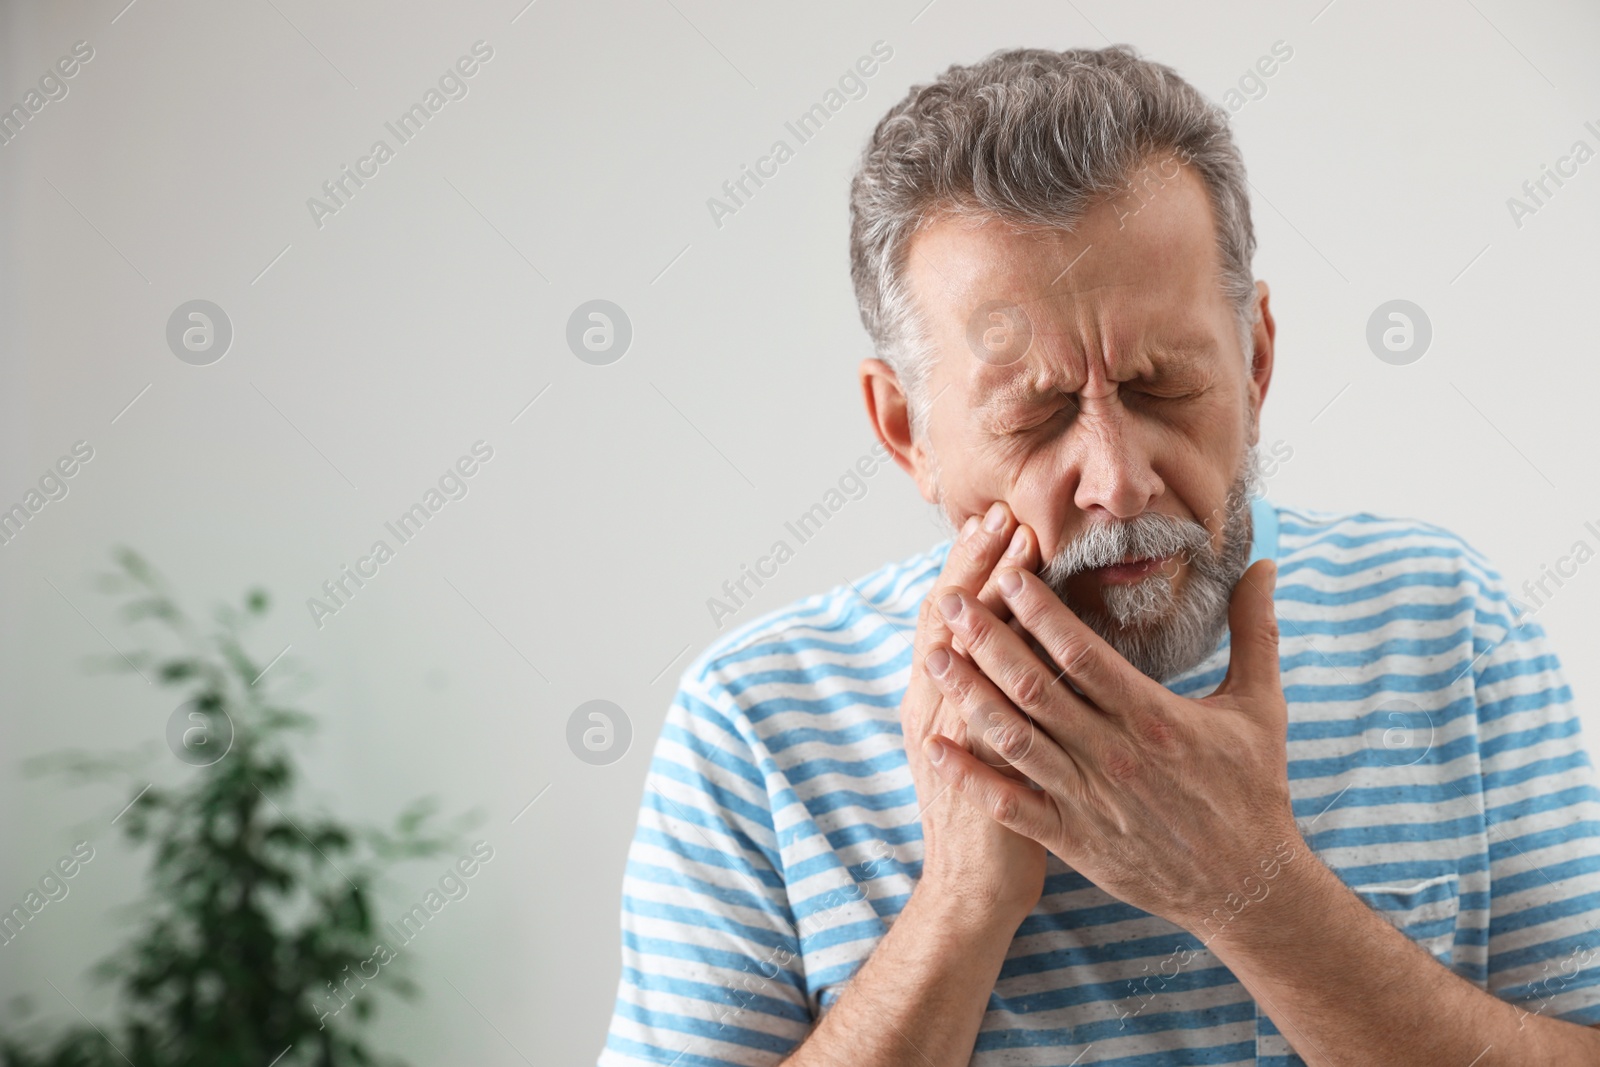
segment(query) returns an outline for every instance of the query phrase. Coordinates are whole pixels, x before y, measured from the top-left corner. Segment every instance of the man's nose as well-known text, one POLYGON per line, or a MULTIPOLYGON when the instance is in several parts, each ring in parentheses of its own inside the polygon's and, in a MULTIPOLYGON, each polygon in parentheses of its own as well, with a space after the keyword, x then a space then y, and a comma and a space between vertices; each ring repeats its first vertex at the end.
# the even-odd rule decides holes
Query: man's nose
POLYGON ((1101 513, 1103 517, 1119 520, 1131 519, 1143 513, 1163 493, 1163 482, 1153 467, 1153 442, 1146 440, 1119 404, 1101 402, 1093 412, 1085 411, 1070 437, 1071 462, 1077 477, 1073 503, 1085 514, 1101 513))

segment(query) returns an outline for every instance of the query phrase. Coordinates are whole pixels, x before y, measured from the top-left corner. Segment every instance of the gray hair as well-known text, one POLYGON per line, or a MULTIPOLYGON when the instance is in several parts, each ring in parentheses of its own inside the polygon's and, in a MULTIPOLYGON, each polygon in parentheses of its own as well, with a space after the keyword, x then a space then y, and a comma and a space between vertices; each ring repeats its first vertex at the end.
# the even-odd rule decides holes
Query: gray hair
POLYGON ((1140 58, 1131 47, 1120 45, 1097 49, 999 51, 971 66, 953 65, 932 83, 917 85, 881 119, 861 157, 851 183, 851 274, 864 324, 879 356, 894 369, 909 399, 914 434, 926 418, 925 384, 934 354, 906 284, 905 267, 912 238, 929 223, 945 217, 996 218, 1023 229, 1071 227, 1094 202, 1134 190, 1132 176, 1153 155, 1168 151, 1195 165, 1205 185, 1215 217, 1224 293, 1236 308, 1242 345, 1249 359, 1254 321, 1253 234, 1244 164, 1229 130, 1227 115, 1169 67, 1140 58))

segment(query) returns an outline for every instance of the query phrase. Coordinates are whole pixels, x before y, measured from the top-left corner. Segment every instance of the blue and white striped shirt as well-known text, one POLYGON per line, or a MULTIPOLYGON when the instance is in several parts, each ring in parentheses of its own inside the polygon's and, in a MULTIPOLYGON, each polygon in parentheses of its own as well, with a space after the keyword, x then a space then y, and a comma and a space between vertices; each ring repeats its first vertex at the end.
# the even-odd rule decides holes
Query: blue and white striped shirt
MULTIPOLYGON (((1600 1016, 1600 800, 1568 686, 1537 622, 1519 618, 1493 567, 1454 534, 1422 522, 1281 508, 1256 500, 1253 555, 1276 557, 1282 679, 1289 708, 1288 765, 1295 815, 1310 847, 1365 901, 1459 975, 1530 1012, 1592 1025, 1600 1016)), ((716 642, 687 669, 655 750, 626 869, 622 917, 623 973, 602 1065, 774 1065, 800 1042, 869 955, 908 899, 922 864, 919 806, 906 764, 898 709, 909 679, 916 616, 950 549, 948 544, 757 620, 716 642)), ((972 1064, 1297 1064, 1302 1062, 1237 980, 1188 931, 1117 900, 1051 856, 1042 900, 1014 936, 973 1051, 972 1064)), ((1206 696, 1224 677, 1227 637, 1206 661, 1168 683, 1179 694, 1206 696)))

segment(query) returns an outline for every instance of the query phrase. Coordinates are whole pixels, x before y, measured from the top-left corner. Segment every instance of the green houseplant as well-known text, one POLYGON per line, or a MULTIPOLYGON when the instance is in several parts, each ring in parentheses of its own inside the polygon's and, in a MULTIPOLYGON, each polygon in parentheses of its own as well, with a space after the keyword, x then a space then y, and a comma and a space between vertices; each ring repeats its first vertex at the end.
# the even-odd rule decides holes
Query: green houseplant
MULTIPOLYGON (((349 978, 374 955, 373 888, 382 873, 396 862, 432 856, 453 847, 470 819, 437 829, 433 802, 419 801, 400 814, 392 831, 352 827, 332 817, 304 810, 295 797, 299 777, 292 743, 314 725, 309 715, 282 704, 271 686, 305 678, 281 664, 268 672, 245 648, 246 630, 268 612, 268 595, 253 589, 238 606, 222 605, 204 630, 179 608, 166 583, 136 553, 116 551, 117 571, 101 577, 104 590, 125 596, 124 618, 157 621, 176 650, 163 655, 144 650, 106 663, 185 693, 180 744, 204 757, 175 753, 194 766, 179 787, 152 786, 138 793, 116 824, 129 843, 151 852, 145 892, 133 909, 137 919, 129 941, 100 964, 95 975, 117 988, 117 1020, 47 1032, 37 1024, 0 1038, 0 1062, 7 1067, 254 1067, 304 1065, 323 1067, 395 1063, 370 1050, 366 1029, 377 999, 349 978)), ((30 770, 96 781, 128 770, 136 758, 68 752, 33 761, 30 770)), ((403 997, 416 996, 403 959, 386 962, 378 988, 403 997)))

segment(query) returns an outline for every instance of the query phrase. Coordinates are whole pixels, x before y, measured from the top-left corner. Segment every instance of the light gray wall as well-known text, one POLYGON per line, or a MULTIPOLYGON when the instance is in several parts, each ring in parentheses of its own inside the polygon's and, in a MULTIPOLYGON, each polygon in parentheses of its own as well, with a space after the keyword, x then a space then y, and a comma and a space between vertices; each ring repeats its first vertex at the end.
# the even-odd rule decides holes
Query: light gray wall
MULTIPOLYGON (((705 603, 870 446, 853 370, 867 350, 846 276, 846 178, 875 119, 913 83, 999 47, 1135 43, 1218 99, 1280 40, 1294 52, 1235 118, 1256 193, 1257 273, 1273 285, 1281 354, 1263 433, 1294 448, 1269 490, 1284 503, 1416 515, 1458 530, 1519 586, 1600 524, 1594 465, 1595 255, 1600 233, 1600 161, 1591 162, 1518 227, 1506 200, 1580 138, 1600 149, 1600 12, 1573 2, 1108 3, 816 2, 784 8, 703 1, 429 3, 5 3, 0 103, 9 106, 80 39, 95 56, 0 154, 3 230, 0 501, 10 504, 80 438, 95 457, 0 556, 0 694, 5 726, 0 899, 11 901, 86 828, 99 856, 0 959, 0 999, 27 993, 50 1015, 73 1016, 47 978, 92 1016, 106 1005, 83 975, 127 930, 109 909, 135 896, 139 866, 109 826, 126 795, 18 778, 17 760, 65 746, 123 747, 159 740, 172 703, 136 678, 84 676, 82 658, 142 643, 88 580, 114 543, 142 549, 199 605, 261 582, 279 597, 257 649, 264 660, 284 646, 323 680, 310 703, 325 724, 310 755, 311 796, 341 813, 383 819, 419 792, 484 811, 496 857, 414 946, 426 999, 384 1012, 380 1041, 422 1063, 578 1063, 598 1051, 618 971, 618 885, 644 771, 679 669, 716 634, 705 603), (479 438, 495 458, 346 608, 317 628, 303 604, 479 438), (306 201, 375 140, 480 38, 494 58, 335 215, 314 223, 306 201), (706 204, 881 39, 894 56, 737 214, 716 226, 706 204), (1363 339, 1369 313, 1393 297, 1420 303, 1435 329, 1430 352, 1410 367, 1380 363, 1363 339), (631 350, 610 367, 580 363, 563 339, 569 313, 594 297, 622 305, 635 327, 631 350), (569 714, 596 697, 617 702, 633 721, 632 749, 608 767, 580 763, 564 741, 569 714), (196 297, 222 306, 236 334, 221 362, 191 367, 167 349, 168 315, 196 297)), ((930 545, 939 533, 906 478, 886 471, 768 584, 736 622, 930 545)), ((1542 612, 1593 731, 1600 729, 1600 563, 1588 564, 1542 612)), ((385 908, 411 903, 438 873, 426 864, 403 873, 385 908)), ((176 783, 187 769, 163 758, 151 779, 176 783)))

